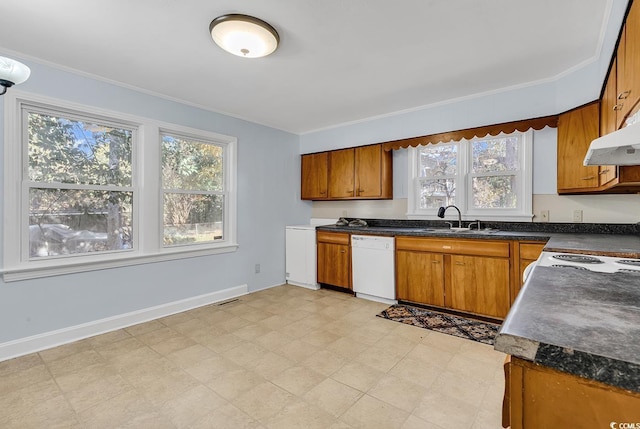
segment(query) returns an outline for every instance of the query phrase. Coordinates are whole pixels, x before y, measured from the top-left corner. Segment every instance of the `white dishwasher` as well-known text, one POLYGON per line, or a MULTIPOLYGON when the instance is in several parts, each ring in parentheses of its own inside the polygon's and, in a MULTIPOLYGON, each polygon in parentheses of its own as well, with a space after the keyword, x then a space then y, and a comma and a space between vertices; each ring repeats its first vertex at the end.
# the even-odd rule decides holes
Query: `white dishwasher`
POLYGON ((395 278, 394 237, 351 235, 352 259, 352 277, 353 289, 358 297, 385 303, 396 303, 395 286, 395 278))

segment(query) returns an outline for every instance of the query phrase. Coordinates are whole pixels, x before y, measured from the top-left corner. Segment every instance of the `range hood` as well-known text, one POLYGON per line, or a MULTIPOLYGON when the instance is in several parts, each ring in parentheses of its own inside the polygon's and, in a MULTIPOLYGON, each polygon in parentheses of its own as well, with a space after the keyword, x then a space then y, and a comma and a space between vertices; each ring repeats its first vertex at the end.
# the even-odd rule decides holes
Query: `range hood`
POLYGON ((592 141, 586 155, 583 163, 585 166, 592 165, 640 165, 640 121, 603 136, 592 141))

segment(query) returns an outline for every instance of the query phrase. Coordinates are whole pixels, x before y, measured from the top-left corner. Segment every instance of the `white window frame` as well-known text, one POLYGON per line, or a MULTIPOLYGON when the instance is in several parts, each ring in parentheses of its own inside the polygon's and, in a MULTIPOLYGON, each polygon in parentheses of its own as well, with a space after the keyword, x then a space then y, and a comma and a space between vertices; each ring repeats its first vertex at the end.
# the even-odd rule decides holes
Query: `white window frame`
POLYGON ((3 263, 2 274, 5 282, 172 260, 184 258, 232 252, 237 249, 237 138, 220 134, 66 101, 13 90, 4 95, 4 142, 3 263), (25 105, 64 115, 80 116, 87 119, 124 125, 135 130, 135 142, 132 151, 132 183, 134 202, 132 217, 133 225, 133 249, 118 251, 69 255, 30 260, 23 249, 28 245, 28 200, 25 196, 23 178, 27 160, 27 151, 22 123, 22 112, 25 105), (163 230, 162 220, 161 157, 160 130, 193 137, 206 141, 214 142, 224 148, 224 169, 226 188, 228 195, 224 210, 224 240, 165 248, 162 244, 163 230))
MULTIPOLYGON (((232 196, 230 190, 233 180, 230 175, 231 167, 230 162, 229 145, 220 139, 219 135, 213 135, 209 133, 208 139, 200 130, 197 134, 184 127, 178 127, 174 126, 171 128, 162 127, 158 130, 159 138, 159 144, 162 145, 162 135, 170 135, 170 136, 193 140, 202 143, 210 144, 222 147, 223 151, 222 157, 223 161, 223 187, 222 191, 206 191, 205 194, 212 195, 222 195, 224 199, 223 218, 223 239, 212 242, 205 242, 189 244, 169 245, 163 245, 164 227, 160 222, 160 229, 159 233, 160 241, 164 251, 169 251, 178 249, 182 247, 191 247, 216 245, 227 240, 228 234, 234 234, 229 226, 227 220, 229 210, 227 202, 232 196)), ((164 212, 163 200, 165 192, 175 192, 190 193, 190 190, 170 189, 162 187, 162 166, 160 160, 160 213, 163 218, 164 212)))
MULTIPOLYGON (((476 220, 499 221, 532 221, 533 215, 532 209, 533 143, 533 131, 529 130, 525 132, 517 132, 509 134, 502 133, 496 136, 487 136, 470 140, 463 139, 458 142, 458 172, 455 180, 456 184, 455 205, 461 210, 463 220, 470 221, 476 220), (495 176, 500 175, 504 173, 480 174, 472 174, 470 170, 471 166, 471 143, 475 141, 512 136, 518 134, 522 140, 522 146, 519 152, 520 169, 516 174, 518 201, 517 207, 513 209, 473 209, 472 204, 472 178, 476 176, 495 176)), ((419 209, 420 195, 420 180, 425 178, 418 177, 418 148, 410 147, 408 157, 408 207, 407 218, 412 219, 437 219, 437 209, 419 209)), ((455 209, 447 210, 445 218, 448 222, 458 220, 458 215, 455 209)), ((510 171, 507 175, 512 175, 510 171)))

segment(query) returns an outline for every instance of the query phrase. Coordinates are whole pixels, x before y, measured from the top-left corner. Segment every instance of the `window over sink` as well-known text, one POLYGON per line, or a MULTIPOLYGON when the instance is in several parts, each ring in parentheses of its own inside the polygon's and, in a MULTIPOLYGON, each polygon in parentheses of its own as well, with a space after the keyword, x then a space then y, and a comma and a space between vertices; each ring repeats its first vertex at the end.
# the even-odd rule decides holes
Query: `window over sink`
POLYGON ((451 142, 409 148, 409 188, 408 217, 413 218, 436 219, 437 209, 442 206, 456 205, 467 219, 483 219, 523 221, 532 219, 532 130, 524 133, 519 132, 451 142))

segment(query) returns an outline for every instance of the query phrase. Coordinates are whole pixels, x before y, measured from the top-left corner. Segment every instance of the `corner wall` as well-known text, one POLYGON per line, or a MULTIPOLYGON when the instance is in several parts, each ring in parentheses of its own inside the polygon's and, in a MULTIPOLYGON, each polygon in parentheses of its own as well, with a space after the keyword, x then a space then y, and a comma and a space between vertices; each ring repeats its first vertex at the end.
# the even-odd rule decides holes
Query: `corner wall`
MULTIPOLYGON (((285 225, 308 223, 312 204, 300 200, 299 181, 300 162, 299 136, 142 93, 71 72, 17 58, 32 68, 31 79, 15 89, 28 92, 238 137, 238 250, 234 253, 215 255, 7 283, 0 280, 0 344, 92 322, 246 285, 249 292, 285 283, 285 225), (260 263, 260 274, 254 274, 254 265, 260 263)), ((4 106, 0 97, 0 140, 3 146, 17 143, 4 141, 4 106)))

